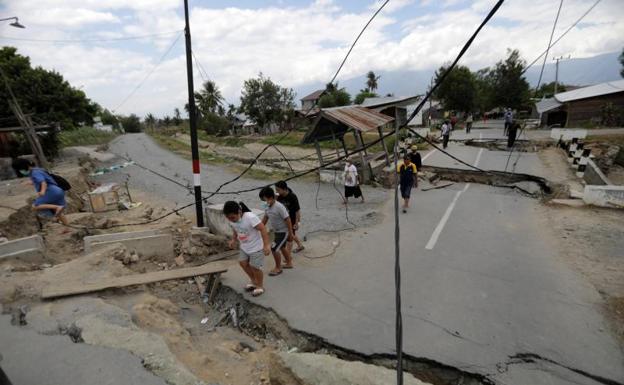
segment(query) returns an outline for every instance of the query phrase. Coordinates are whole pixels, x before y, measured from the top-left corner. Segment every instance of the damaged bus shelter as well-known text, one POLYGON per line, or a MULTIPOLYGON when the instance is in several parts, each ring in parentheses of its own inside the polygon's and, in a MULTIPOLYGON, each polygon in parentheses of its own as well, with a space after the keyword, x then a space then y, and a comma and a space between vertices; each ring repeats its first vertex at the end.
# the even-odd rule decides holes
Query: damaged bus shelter
MULTIPOLYGON (((384 114, 360 106, 346 106, 324 109, 320 112, 312 129, 305 134, 302 144, 314 144, 318 155, 320 166, 323 167, 325 163, 319 143, 325 141, 340 141, 344 155, 349 156, 349 151, 345 141, 345 135, 353 134, 356 145, 354 152, 358 151, 360 169, 365 182, 370 181, 373 174, 370 162, 377 159, 377 154, 370 154, 364 147, 363 133, 376 131, 380 137, 383 137, 383 130, 388 127, 395 119, 384 114)), ((383 154, 386 166, 390 164, 389 151, 382 139, 383 154)), ((342 156, 336 147, 336 157, 342 156)))

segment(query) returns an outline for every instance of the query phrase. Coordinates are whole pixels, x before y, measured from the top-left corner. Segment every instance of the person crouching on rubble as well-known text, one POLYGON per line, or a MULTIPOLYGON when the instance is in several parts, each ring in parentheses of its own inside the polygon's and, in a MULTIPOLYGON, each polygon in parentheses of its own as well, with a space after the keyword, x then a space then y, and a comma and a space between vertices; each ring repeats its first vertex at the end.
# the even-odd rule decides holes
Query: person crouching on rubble
POLYGON ((33 210, 45 216, 54 217, 64 225, 69 224, 63 212, 66 206, 65 195, 65 191, 61 188, 50 174, 44 169, 36 167, 32 161, 26 159, 26 162, 21 163, 18 168, 18 172, 24 176, 28 176, 35 189, 37 196, 32 206, 33 210))
POLYGON ((240 246, 239 264, 244 271, 249 277, 251 282, 245 286, 245 290, 252 293, 253 296, 259 296, 264 293, 263 280, 263 276, 264 256, 268 256, 271 252, 269 235, 265 226, 259 218, 243 203, 238 203, 234 201, 229 201, 224 204, 223 213, 229 221, 233 230, 233 234, 229 244, 230 248, 234 249, 237 239, 240 246))

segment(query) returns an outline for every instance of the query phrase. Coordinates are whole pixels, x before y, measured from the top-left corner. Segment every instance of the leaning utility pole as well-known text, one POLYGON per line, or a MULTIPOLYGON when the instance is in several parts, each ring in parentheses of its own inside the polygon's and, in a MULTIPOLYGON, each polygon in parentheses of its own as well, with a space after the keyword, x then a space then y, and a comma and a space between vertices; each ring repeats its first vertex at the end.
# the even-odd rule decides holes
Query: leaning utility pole
POLYGON ((202 202, 200 167, 197 130, 197 121, 196 108, 194 98, 194 91, 192 57, 191 38, 189 20, 188 0, 184 0, 185 22, 186 61, 187 65, 188 97, 190 132, 191 140, 192 162, 195 202, 197 227, 204 227, 204 220, 202 202))
POLYGON ((566 57, 562 56, 553 58, 556 62, 556 68, 555 79, 554 92, 555 96, 557 94, 558 86, 558 81, 559 63, 560 61, 570 59, 571 56, 569 55, 566 57))

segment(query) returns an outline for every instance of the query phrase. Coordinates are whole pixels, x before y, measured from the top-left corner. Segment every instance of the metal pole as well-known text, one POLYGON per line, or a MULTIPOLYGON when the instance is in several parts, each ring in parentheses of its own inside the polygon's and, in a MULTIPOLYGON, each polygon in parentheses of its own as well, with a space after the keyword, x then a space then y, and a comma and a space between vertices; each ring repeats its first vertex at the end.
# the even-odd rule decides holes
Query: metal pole
POLYGON ((196 108, 194 98, 194 90, 192 59, 191 38, 189 20, 188 0, 184 0, 185 22, 185 33, 186 53, 187 71, 189 116, 191 143, 193 177, 197 227, 204 227, 201 186, 200 167, 197 131, 197 119, 196 108))
POLYGON ((561 58, 555 58, 556 62, 556 69, 555 78, 554 91, 554 95, 558 94, 557 93, 558 87, 558 76, 559 62, 561 58))

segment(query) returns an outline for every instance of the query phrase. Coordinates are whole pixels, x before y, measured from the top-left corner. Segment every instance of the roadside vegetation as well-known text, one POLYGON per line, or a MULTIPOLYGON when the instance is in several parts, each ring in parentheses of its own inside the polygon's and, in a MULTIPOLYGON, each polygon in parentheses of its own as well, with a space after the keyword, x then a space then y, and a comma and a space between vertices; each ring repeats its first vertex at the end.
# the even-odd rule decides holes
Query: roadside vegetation
POLYGON ((118 134, 114 132, 108 132, 96 129, 92 127, 82 127, 77 129, 61 131, 58 138, 61 148, 74 146, 98 145, 107 143, 114 139, 118 134))

